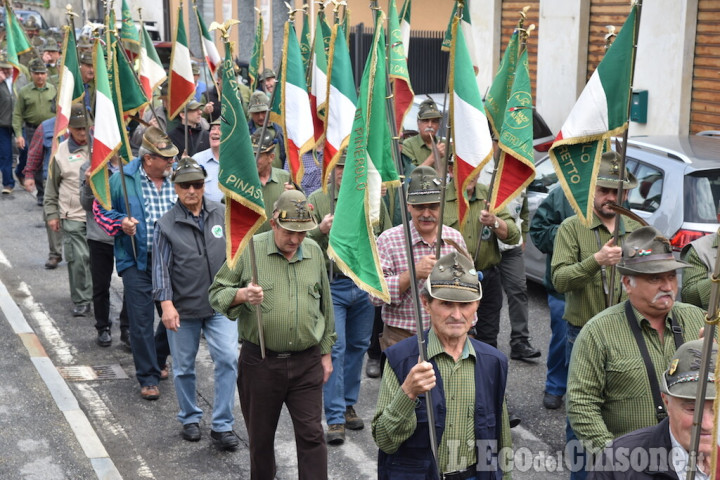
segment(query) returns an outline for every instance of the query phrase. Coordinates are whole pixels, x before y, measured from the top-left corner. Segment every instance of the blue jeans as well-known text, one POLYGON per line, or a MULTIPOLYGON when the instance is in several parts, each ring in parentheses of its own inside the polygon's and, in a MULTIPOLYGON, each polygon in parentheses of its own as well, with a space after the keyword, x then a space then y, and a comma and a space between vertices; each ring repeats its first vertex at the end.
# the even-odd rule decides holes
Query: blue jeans
POLYGON ((579 327, 566 323, 566 347, 565 351, 566 357, 566 365, 570 366, 569 365, 574 344, 577 337, 582 327, 579 327))
POLYGON ((341 277, 331 282, 331 289, 337 339, 331 351, 333 371, 323 390, 325 416, 328 424, 344 424, 346 407, 355 405, 359 392, 363 360, 369 345, 374 321, 374 308, 367 293, 358 288, 349 278, 341 277))
POLYGON ((214 366, 214 396, 212 420, 212 429, 217 432, 231 431, 234 423, 233 411, 235 390, 237 377, 238 353, 238 334, 237 323, 218 313, 209 317, 201 318, 181 318, 177 332, 171 330, 167 331, 173 362, 174 385, 180 409, 177 418, 182 424, 199 423, 203 413, 196 401, 196 379, 195 362, 199 346, 201 330, 204 331, 207 344, 214 366))
MULTIPOLYGON (((585 480, 587 475, 586 468, 586 460, 584 450, 580 447, 578 439, 571 427, 568 419, 566 425, 566 440, 572 450, 566 453, 569 457, 570 464, 574 466, 570 476, 570 480, 585 480)), ((576 339, 582 327, 578 327, 567 323, 566 344, 566 365, 569 365, 572 351, 576 339)))
POLYGON ((566 391, 568 367, 566 360, 567 323, 563 318, 565 301, 548 294, 548 305, 550 310, 551 330, 551 337, 548 349, 546 382, 545 391, 550 394, 559 396, 563 396, 566 391))
POLYGON ((0 174, 2 177, 2 183, 4 187, 14 188, 15 183, 12 172, 12 164, 13 160, 12 155, 12 127, 0 127, 0 174))
POLYGON ((124 270, 121 275, 123 282, 125 298, 127 298, 127 308, 130 325, 130 336, 137 379, 141 386, 158 385, 160 374, 160 360, 163 365, 167 354, 167 337, 166 330, 161 321, 155 333, 153 330, 155 315, 155 303, 152 296, 152 276, 150 270, 144 271, 139 271, 135 265, 124 270))

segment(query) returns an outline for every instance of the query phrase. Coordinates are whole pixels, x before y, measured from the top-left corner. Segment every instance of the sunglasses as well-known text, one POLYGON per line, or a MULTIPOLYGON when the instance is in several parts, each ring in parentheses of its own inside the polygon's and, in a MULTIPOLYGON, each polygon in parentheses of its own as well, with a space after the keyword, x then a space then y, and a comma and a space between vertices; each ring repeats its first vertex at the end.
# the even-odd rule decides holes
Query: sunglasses
POLYGON ((186 190, 192 187, 196 190, 201 190, 204 186, 204 182, 200 181, 198 182, 189 182, 179 183, 177 184, 181 189, 186 190))
POLYGON ((175 157, 166 157, 154 154, 151 156, 154 158, 156 158, 166 162, 167 163, 174 163, 175 161, 175 157))

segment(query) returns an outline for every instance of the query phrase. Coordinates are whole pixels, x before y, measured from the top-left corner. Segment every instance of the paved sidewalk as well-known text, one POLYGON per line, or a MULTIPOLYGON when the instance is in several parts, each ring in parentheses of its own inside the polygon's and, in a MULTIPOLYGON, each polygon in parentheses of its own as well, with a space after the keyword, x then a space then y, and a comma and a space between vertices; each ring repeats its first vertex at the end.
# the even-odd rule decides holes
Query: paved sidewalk
POLYGON ((0 478, 51 480, 73 478, 89 479, 93 478, 114 479, 122 478, 65 381, 60 375, 4 285, 0 283, 0 369, 0 449, 3 453, 0 459, 0 478))

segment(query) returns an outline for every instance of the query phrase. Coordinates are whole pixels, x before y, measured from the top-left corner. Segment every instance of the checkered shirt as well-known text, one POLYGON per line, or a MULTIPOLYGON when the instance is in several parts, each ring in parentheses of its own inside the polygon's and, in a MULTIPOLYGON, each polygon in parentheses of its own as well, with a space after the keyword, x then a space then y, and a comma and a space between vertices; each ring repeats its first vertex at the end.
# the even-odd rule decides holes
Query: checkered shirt
POLYGON ((169 177, 164 178, 162 186, 160 190, 157 189, 153 181, 147 175, 142 165, 140 171, 142 191, 145 209, 145 215, 147 230, 147 245, 148 253, 152 253, 153 240, 155 224, 163 215, 173 207, 177 200, 177 196, 175 190, 169 177))
MULTIPOLYGON (((391 300, 390 304, 384 304, 382 300, 370 297, 376 306, 382 306, 382 319, 388 325, 416 333, 415 311, 412 299, 412 288, 408 288, 405 292, 399 293, 399 275, 409 269, 407 261, 403 225, 399 225, 382 233, 378 238, 377 242, 378 252, 384 276, 388 286, 391 300)), ((418 263, 422 257, 435 254, 435 242, 429 244, 423 240, 411 221, 410 226, 414 263, 418 263)), ((467 250, 466 244, 460 232, 448 226, 443 226, 442 233, 443 239, 451 240, 467 250)), ((452 245, 444 243, 441 249, 441 257, 456 250, 452 245)), ((421 308, 423 324, 423 329, 429 328, 430 322, 429 314, 421 308)), ((421 279, 418 283, 418 288, 422 289, 425 281, 421 279)))

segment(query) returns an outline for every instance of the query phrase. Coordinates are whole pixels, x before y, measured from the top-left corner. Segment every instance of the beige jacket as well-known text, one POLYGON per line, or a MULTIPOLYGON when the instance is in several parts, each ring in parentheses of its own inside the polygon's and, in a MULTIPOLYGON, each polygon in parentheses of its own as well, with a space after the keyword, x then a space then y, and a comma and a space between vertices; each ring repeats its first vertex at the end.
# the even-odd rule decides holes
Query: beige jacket
POLYGON ((71 153, 69 149, 69 143, 67 140, 59 144, 58 149, 50 164, 44 200, 44 208, 47 221, 59 218, 85 222, 86 214, 80 202, 80 168, 89 158, 87 145, 71 153))

